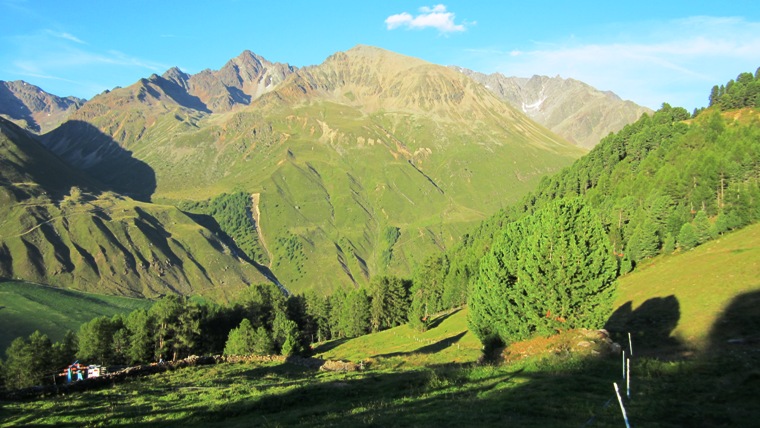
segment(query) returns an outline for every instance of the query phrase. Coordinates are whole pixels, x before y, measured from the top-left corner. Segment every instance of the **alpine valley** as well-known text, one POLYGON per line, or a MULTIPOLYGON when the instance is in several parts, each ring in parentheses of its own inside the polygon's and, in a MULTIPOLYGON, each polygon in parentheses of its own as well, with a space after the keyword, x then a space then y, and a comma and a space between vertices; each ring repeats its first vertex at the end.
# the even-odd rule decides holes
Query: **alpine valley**
MULTIPOLYGON (((364 285, 376 274, 410 275, 413 265, 451 246, 472 226, 534 189, 542 177, 557 172, 584 154, 585 150, 538 124, 465 73, 373 47, 361 46, 329 56, 322 64, 301 68, 270 62, 246 50, 221 68, 189 75, 176 68, 103 93, 86 102, 48 97, 48 105, 69 106, 67 120, 47 133, 34 135, 49 128, 34 121, 33 105, 16 96, 16 103, 24 106, 27 132, 7 121, 2 122, 3 223, 0 227, 0 276, 92 292, 152 298, 164 294, 200 294, 226 301, 247 284, 272 280, 294 293, 312 289, 328 292, 342 286, 364 285)), ((646 109, 636 107, 630 121, 646 109)))
MULTIPOLYGON (((757 426, 760 239, 760 68, 711 89, 708 106, 691 112, 665 103, 654 112, 569 78, 511 78, 438 65, 362 44, 304 69, 271 62, 247 50, 218 69, 190 75, 175 67, 85 100, 57 97, 25 82, 0 82, 0 346, 0 426, 250 426, 257 423, 279 426, 623 426, 660 426, 757 426)), ((444 4, 419 10, 443 15, 444 4)), ((390 17, 407 23, 408 13, 390 17)), ((57 34, 76 44, 76 36, 57 34)))

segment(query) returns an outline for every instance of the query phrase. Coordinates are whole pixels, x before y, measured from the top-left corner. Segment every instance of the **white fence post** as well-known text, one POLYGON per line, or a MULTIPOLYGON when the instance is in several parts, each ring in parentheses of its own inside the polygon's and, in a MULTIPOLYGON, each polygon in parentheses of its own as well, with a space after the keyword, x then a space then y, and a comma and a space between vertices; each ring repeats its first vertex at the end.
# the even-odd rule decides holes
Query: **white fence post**
POLYGON ((628 358, 627 361, 626 372, 627 370, 626 377, 626 382, 627 398, 631 399, 630 398, 630 358, 628 358))
POLYGON ((616 394, 618 399, 622 414, 623 415, 626 426, 626 428, 630 428, 630 425, 628 419, 622 400, 617 383, 613 383, 616 394))
POLYGON ((623 349, 622 354, 622 378, 625 379, 626 377, 626 361, 625 352, 623 349))

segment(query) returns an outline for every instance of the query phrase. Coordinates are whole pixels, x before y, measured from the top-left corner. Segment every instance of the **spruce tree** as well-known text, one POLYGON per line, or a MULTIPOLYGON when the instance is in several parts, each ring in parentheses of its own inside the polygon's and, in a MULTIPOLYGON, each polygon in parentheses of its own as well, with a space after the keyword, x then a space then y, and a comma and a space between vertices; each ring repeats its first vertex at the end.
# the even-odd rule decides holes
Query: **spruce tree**
POLYGON ((276 353, 275 345, 269 332, 263 327, 258 327, 255 332, 254 337, 254 342, 253 353, 260 355, 271 355, 276 353))

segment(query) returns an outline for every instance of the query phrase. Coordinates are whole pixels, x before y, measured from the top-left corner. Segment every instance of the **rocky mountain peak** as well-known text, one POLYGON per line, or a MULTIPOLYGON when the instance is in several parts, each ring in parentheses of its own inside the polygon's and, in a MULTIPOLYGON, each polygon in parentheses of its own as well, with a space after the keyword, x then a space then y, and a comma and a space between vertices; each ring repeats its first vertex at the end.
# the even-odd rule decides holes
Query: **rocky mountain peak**
POLYGON ((210 111, 216 112, 228 111, 239 105, 248 105, 254 100, 271 90, 297 69, 287 64, 273 63, 247 49, 236 57, 230 60, 219 71, 206 70, 189 77, 187 86, 189 94, 200 99, 210 111))
POLYGON ((182 71, 182 70, 175 66, 167 70, 162 76, 166 80, 174 83, 181 87, 187 89, 187 83, 190 77, 190 75, 182 71))

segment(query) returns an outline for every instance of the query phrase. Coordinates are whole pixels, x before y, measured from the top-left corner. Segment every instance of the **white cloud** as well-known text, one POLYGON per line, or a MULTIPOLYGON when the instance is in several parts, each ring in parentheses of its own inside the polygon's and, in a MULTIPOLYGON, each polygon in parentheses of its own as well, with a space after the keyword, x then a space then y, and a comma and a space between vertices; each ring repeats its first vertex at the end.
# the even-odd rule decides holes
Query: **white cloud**
POLYGON ((45 33, 56 38, 71 41, 80 44, 85 44, 87 43, 70 33, 66 32, 59 32, 51 30, 45 30, 45 33))
POLYGON ((446 5, 441 4, 430 7, 426 6, 419 8, 419 14, 413 17, 410 13, 404 12, 390 16, 384 21, 388 30, 393 30, 397 28, 404 27, 411 29, 417 29, 434 28, 442 33, 461 32, 466 30, 465 24, 454 24, 455 13, 447 11, 446 5))
POLYGON ((81 44, 86 44, 85 42, 73 35, 69 33, 64 32, 59 34, 58 37, 75 42, 81 44))
POLYGON ((527 77, 536 74, 576 78, 602 90, 611 90, 624 98, 655 109, 664 102, 689 108, 705 106, 711 85, 724 83, 744 71, 755 72, 760 56, 760 23, 747 21, 740 18, 718 18, 701 16, 668 21, 635 25, 623 29, 622 33, 634 36, 613 40, 603 40, 607 33, 595 40, 579 40, 571 37, 567 42, 535 43, 532 48, 505 50, 492 64, 496 70, 508 75, 527 77))

